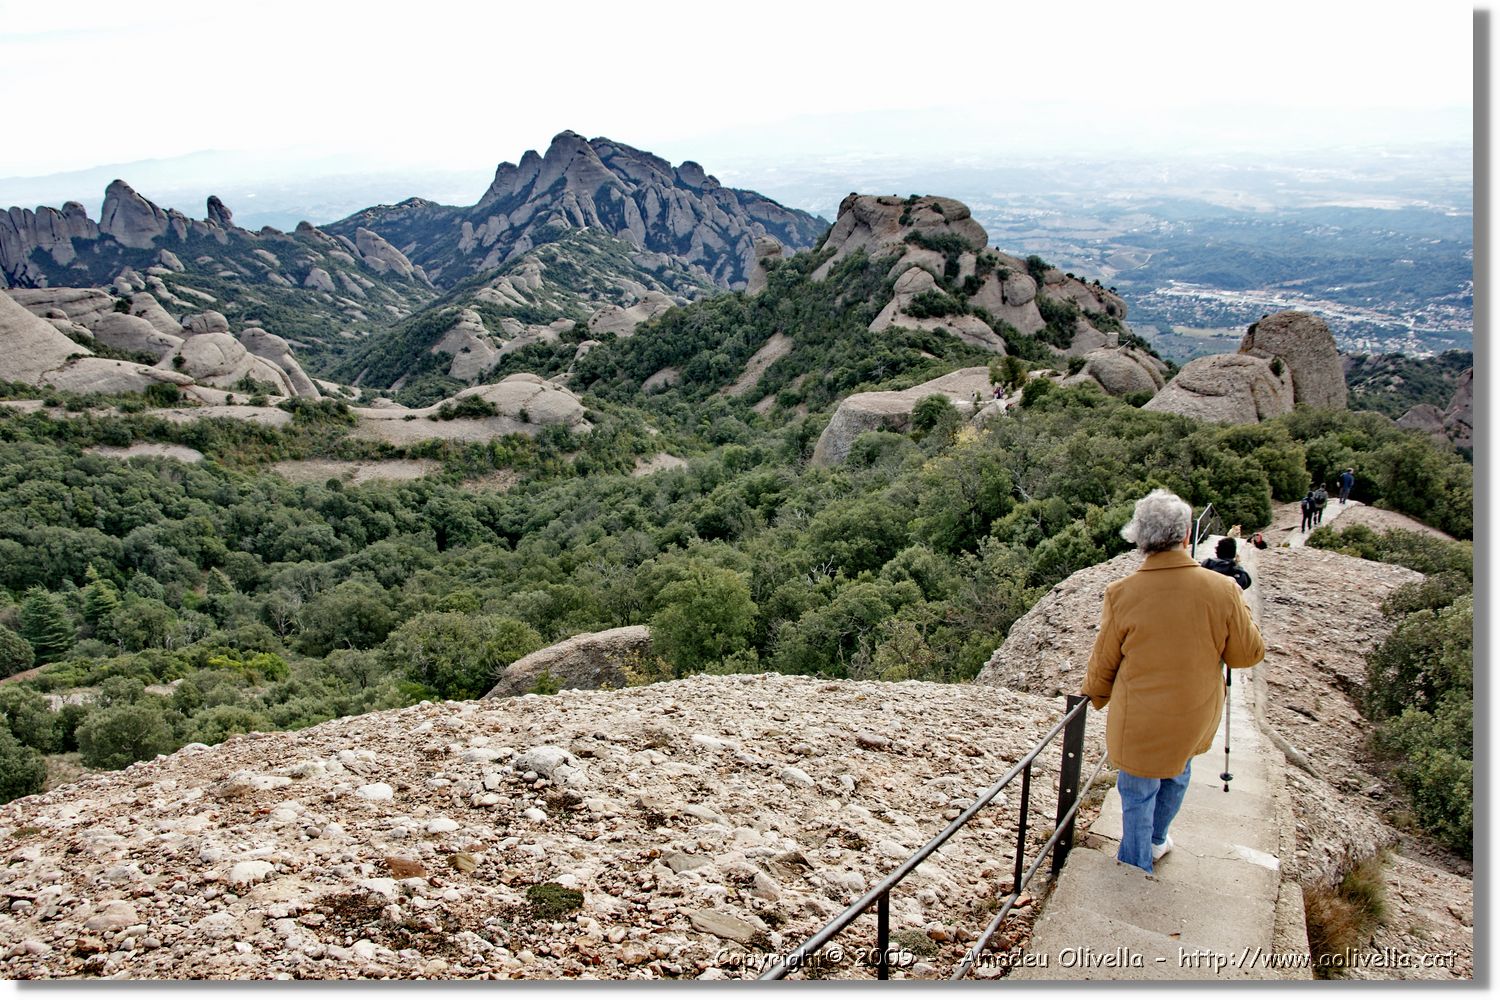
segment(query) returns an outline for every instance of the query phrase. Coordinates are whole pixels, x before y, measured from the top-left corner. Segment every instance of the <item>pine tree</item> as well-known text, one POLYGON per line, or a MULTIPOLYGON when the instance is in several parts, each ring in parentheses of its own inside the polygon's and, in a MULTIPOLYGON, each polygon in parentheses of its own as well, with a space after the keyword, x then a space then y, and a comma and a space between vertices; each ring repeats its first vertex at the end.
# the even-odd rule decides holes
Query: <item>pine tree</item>
POLYGON ((100 633, 108 632, 108 620, 120 603, 118 590, 112 582, 100 576, 91 563, 86 574, 88 583, 83 592, 82 617, 93 635, 103 638, 108 638, 100 633))
POLYGON ((27 594, 21 605, 20 622, 20 634, 31 644, 38 662, 49 662, 72 647, 75 639, 75 633, 64 603, 61 598, 39 587, 33 587, 27 594))

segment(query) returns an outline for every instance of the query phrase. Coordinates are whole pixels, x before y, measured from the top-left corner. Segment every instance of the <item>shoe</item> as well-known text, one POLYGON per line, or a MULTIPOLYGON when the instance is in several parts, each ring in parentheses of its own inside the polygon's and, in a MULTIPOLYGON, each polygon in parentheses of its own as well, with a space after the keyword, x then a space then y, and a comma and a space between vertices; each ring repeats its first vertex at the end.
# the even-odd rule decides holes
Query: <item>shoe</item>
POLYGON ((1162 844, 1158 845, 1152 845, 1152 857, 1153 863, 1160 860, 1171 851, 1174 845, 1170 835, 1167 835, 1162 844))

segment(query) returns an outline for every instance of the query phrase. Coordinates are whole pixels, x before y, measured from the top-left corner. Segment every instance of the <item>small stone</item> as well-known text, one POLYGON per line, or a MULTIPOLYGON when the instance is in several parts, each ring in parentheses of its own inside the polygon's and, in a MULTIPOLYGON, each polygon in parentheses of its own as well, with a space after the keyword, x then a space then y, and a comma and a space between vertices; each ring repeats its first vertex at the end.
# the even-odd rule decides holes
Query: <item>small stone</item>
POLYGON ((118 931, 139 923, 139 917, 135 907, 129 902, 122 900, 110 900, 102 903, 100 909, 85 921, 84 926, 89 930, 100 932, 118 931))
POLYGON ((788 766, 781 771, 780 778, 786 784, 804 787, 812 787, 816 784, 813 778, 800 769, 793 766, 788 766))
POLYGON ((732 940, 742 944, 749 944, 758 931, 755 926, 735 916, 714 910, 698 910, 690 914, 690 922, 694 929, 711 934, 726 940, 732 940))
POLYGON ((709 864, 712 859, 708 857, 680 852, 674 852, 663 857, 662 862, 674 872, 679 874, 685 871, 696 869, 709 864))
POLYGON ((374 783, 361 786, 355 790, 355 794, 360 798, 371 801, 389 801, 393 799, 394 791, 390 785, 385 783, 374 783))
POLYGON ((428 823, 426 829, 429 834, 438 834, 454 832, 459 828, 458 822, 448 817, 437 817, 428 823))
POLYGON ((472 853, 458 852, 450 856, 449 863, 452 868, 464 874, 471 873, 477 869, 478 863, 477 858, 472 853))
POLYGON ((618 953, 619 960, 624 964, 633 966, 641 964, 650 960, 652 956, 651 951, 645 946, 639 943, 632 942, 623 946, 618 953))
POLYGON ((392 856, 383 858, 385 866, 397 879, 418 878, 425 876, 426 870, 420 863, 410 859, 392 856))
POLYGON ((856 734, 855 739, 858 746, 867 749, 881 751, 888 749, 892 743, 889 738, 881 734, 867 731, 861 731, 856 734))
POLYGON ((530 821, 539 823, 547 821, 547 814, 542 810, 534 806, 523 811, 522 816, 530 821))
POLYGON ((233 866, 228 877, 229 882, 236 885, 251 884, 261 881, 274 871, 275 866, 269 862, 263 860, 255 859, 240 862, 233 866))

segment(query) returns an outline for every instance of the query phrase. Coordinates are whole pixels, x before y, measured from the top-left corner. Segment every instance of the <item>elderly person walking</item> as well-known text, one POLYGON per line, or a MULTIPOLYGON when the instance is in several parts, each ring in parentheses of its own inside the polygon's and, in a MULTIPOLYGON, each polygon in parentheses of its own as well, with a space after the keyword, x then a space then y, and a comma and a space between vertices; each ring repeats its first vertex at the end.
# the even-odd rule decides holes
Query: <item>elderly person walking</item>
POLYGON ((1106 735, 1109 756, 1119 772, 1117 786, 1122 801, 1124 828, 1117 859, 1152 873, 1153 863, 1173 848, 1167 831, 1188 790, 1191 758, 1210 749, 1224 705, 1225 683, 1220 662, 1234 668, 1252 667, 1264 657, 1263 642, 1234 580, 1199 566, 1186 551, 1191 527, 1191 508, 1174 494, 1158 488, 1139 501, 1122 534, 1146 556, 1136 573, 1107 587, 1100 626, 1082 690, 1096 710, 1109 705, 1106 735))

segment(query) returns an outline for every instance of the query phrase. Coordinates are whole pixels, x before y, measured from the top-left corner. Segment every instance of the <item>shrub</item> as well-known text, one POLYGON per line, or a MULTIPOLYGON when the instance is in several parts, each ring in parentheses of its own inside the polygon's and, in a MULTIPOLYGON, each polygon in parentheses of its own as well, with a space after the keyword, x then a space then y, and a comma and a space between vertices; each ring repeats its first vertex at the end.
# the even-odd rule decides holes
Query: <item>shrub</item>
POLYGON ((120 704, 93 712, 77 729, 77 738, 81 758, 87 766, 106 769, 117 769, 174 749, 174 741, 162 710, 149 702, 120 704))
POLYGON ((489 615, 473 616, 452 612, 430 612, 411 619, 391 634, 384 647, 386 656, 395 668, 402 670, 415 682, 426 686, 446 699, 468 699, 480 697, 492 687, 500 671, 515 660, 542 647, 543 639, 533 628, 515 619, 489 615))
POLYGON ((693 564, 684 577, 665 585, 657 596, 658 609, 651 619, 653 646, 672 666, 678 675, 697 671, 747 647, 753 632, 756 610, 746 578, 738 572, 704 564, 693 564))
POLYGON ((1382 858, 1378 856, 1361 862, 1345 874, 1337 886, 1315 886, 1304 889, 1305 916, 1315 976, 1319 978, 1339 978, 1350 963, 1355 952, 1385 918, 1387 911, 1382 858))
POLYGON ((33 649, 30 643, 8 627, 0 624, 0 677, 7 677, 28 669, 33 665, 34 659, 33 649))
POLYGON ((913 409, 911 420, 912 428, 920 434, 926 435, 940 428, 948 428, 958 425, 959 415, 950 398, 942 393, 935 393, 921 399, 913 409))
POLYGON ((1027 381, 1022 390, 1021 405, 1027 409, 1054 390, 1055 384, 1048 378, 1038 378, 1027 381))
POLYGON ((8 802, 21 797, 41 792, 45 787, 47 772, 46 764, 41 754, 20 744, 7 729, 0 728, 0 803, 8 802))

